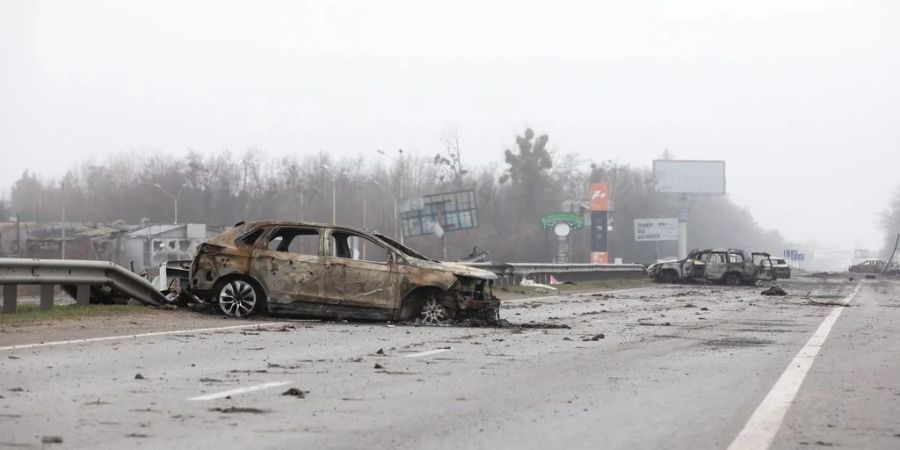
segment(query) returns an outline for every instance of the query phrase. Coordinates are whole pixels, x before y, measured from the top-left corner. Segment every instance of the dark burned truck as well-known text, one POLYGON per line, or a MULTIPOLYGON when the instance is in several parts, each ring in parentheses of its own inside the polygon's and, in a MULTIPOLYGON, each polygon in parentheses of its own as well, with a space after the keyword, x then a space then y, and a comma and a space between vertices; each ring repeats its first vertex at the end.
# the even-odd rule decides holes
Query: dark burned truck
POLYGON ((769 253, 755 252, 748 254, 742 250, 736 249, 707 249, 705 250, 692 250, 686 259, 661 262, 648 266, 648 274, 653 281, 664 283, 686 282, 690 281, 715 282, 731 285, 752 284, 759 280, 773 280, 775 276, 772 269, 773 265, 769 253))
POLYGON ((491 323, 499 320, 499 300, 492 295, 492 283, 497 277, 494 273, 462 265, 432 260, 381 234, 351 227, 297 222, 258 221, 239 224, 201 244, 190 266, 189 289, 192 294, 219 307, 226 315, 240 317, 256 313, 286 314, 320 318, 409 321, 425 324, 436 324, 457 318, 474 316, 491 323))

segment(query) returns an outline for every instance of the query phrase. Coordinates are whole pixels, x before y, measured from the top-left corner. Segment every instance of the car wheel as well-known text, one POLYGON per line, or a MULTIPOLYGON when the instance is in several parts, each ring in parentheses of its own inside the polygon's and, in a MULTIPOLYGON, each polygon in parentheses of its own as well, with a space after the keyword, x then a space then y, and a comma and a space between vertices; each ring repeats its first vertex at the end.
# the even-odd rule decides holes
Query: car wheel
POLYGON ((420 309, 416 322, 417 324, 426 325, 439 325, 452 318, 452 312, 444 304, 440 302, 432 295, 427 297, 420 309))
POLYGON ((736 273, 732 272, 725 275, 724 280, 725 284, 731 286, 739 286, 742 282, 741 276, 736 273))
POLYGON ((232 317, 243 317, 259 311, 265 303, 264 294, 249 281, 242 279, 233 279, 223 283, 220 287, 216 298, 220 309, 225 315, 232 317))

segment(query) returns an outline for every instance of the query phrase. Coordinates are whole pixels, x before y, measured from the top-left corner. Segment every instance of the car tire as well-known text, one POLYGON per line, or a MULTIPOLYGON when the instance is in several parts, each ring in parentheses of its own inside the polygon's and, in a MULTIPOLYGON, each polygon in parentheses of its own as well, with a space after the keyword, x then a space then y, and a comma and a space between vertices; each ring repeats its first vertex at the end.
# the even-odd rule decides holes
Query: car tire
POLYGON ((221 312, 230 317, 240 318, 261 312, 266 310, 266 303, 265 294, 257 284, 246 278, 232 278, 220 282, 216 290, 214 299, 221 312))
POLYGON ((737 273, 733 272, 728 272, 730 273, 726 273, 723 279, 725 284, 729 286, 737 286, 741 285, 743 281, 741 276, 737 273))
POLYGON ((454 318, 453 311, 437 299, 435 295, 431 294, 424 298, 415 319, 415 323, 419 325, 426 325, 433 326, 443 324, 454 318))

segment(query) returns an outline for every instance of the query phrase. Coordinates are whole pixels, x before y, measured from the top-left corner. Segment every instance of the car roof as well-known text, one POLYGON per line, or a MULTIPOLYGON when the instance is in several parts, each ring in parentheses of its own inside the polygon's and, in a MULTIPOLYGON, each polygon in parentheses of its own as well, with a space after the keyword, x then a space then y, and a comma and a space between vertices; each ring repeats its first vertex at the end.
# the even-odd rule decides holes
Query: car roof
POLYGON ((298 221, 266 220, 259 220, 253 221, 240 222, 234 226, 241 226, 249 228, 247 229, 268 226, 298 226, 324 228, 340 229, 342 230, 351 231, 362 234, 368 234, 370 235, 374 233, 372 230, 349 226, 333 224, 327 224, 314 222, 298 221))

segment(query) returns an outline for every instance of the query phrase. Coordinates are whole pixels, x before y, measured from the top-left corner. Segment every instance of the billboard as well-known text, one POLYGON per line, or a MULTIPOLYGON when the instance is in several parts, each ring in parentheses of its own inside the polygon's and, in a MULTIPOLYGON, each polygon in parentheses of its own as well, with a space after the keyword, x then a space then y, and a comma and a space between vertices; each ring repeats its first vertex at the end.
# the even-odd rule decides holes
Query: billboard
POLYGON ((590 183, 591 205, 591 211, 609 211, 609 188, 607 183, 590 183))
POLYGON ((677 241, 679 237, 678 230, 678 218, 662 218, 660 219, 635 219, 634 222, 635 229, 634 236, 635 241, 677 241))
POLYGON ((401 231, 404 237, 422 236, 435 234, 439 236, 446 232, 464 230, 478 227, 477 206, 474 189, 429 195, 404 202, 399 213, 401 222, 401 231))
POLYGON ((659 193, 682 194, 703 194, 722 195, 726 193, 725 161, 670 160, 653 160, 653 172, 655 183, 655 192, 659 193))

